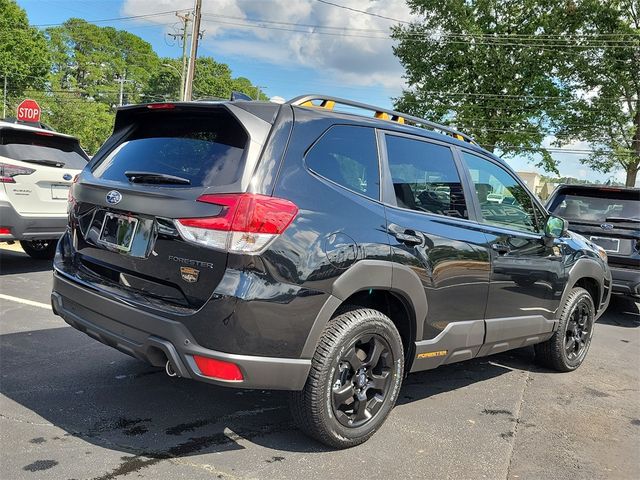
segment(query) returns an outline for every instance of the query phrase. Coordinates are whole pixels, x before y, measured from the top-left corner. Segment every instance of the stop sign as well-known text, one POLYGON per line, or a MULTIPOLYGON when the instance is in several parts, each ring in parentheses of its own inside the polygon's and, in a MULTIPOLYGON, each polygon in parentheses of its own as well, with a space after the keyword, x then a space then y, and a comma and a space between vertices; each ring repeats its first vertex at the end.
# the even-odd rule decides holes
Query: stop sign
POLYGON ((41 109, 36 101, 29 99, 25 99, 18 105, 17 110, 17 120, 21 121, 32 122, 39 122, 40 120, 41 109))

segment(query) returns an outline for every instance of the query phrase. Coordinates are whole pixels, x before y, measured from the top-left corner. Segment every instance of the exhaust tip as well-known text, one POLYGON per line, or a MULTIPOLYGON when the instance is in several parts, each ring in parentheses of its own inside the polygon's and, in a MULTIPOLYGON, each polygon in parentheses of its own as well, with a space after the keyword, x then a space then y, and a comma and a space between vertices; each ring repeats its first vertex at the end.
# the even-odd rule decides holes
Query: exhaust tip
POLYGON ((176 377, 179 375, 178 374, 175 370, 170 360, 169 359, 166 363, 165 368, 166 374, 170 377, 176 377))

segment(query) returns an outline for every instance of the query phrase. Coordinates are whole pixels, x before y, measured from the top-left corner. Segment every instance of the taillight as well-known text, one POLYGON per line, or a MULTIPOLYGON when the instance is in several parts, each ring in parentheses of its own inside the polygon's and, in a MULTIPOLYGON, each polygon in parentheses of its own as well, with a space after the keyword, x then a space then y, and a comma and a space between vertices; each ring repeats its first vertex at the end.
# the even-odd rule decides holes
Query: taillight
POLYGON ((10 227, 0 227, 0 235, 9 235, 11 234, 11 230, 10 227))
POLYGON ((2 163, 0 163, 0 183, 16 183, 14 177, 20 175, 30 175, 37 170, 31 168, 23 167, 2 163))
POLYGON ((213 194, 200 196, 197 201, 218 205, 222 208, 219 214, 211 217, 178 219, 175 223, 178 230, 185 240, 210 247, 242 253, 255 253, 261 251, 288 227, 295 217, 298 211, 296 205, 287 200, 256 194, 244 193, 246 194, 213 194))
POLYGON ((202 356, 194 355, 193 358, 198 368, 203 375, 209 377, 229 381, 240 381, 244 379, 242 373, 237 365, 233 363, 202 356))

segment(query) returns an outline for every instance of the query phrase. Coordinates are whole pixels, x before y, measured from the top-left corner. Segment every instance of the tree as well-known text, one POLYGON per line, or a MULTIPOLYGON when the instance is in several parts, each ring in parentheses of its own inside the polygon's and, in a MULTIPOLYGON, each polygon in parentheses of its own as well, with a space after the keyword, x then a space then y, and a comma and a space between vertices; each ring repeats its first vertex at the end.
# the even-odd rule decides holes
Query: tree
POLYGON ((53 89, 78 91, 81 95, 112 106, 118 104, 121 81, 126 103, 135 103, 141 101, 141 96, 152 73, 158 69, 160 60, 149 44, 136 35, 109 27, 101 27, 73 17, 59 27, 49 28, 47 32, 53 63, 50 79, 53 89))
POLYGON ((550 116, 568 100, 568 96, 549 72, 553 71, 556 51, 523 40, 527 36, 533 36, 544 30, 549 21, 548 8, 556 2, 549 0, 496 0, 492 1, 470 0, 407 0, 412 13, 423 16, 421 21, 395 27, 392 35, 398 42, 394 50, 405 69, 405 77, 408 87, 396 101, 396 107, 401 110, 442 123, 455 125, 459 129, 472 135, 488 151, 498 151, 505 156, 521 154, 531 157, 536 153, 541 155, 540 165, 551 171, 557 171, 555 163, 548 150, 541 145, 548 133, 550 116))
POLYGON ((48 92, 28 90, 27 94, 39 103, 41 110, 41 121, 57 131, 77 137, 87 153, 93 155, 112 132, 115 114, 110 106, 103 103, 84 98, 79 93, 66 91, 48 92))
POLYGON ((640 4, 633 0, 611 0, 604 2, 594 0, 568 1, 566 8, 555 17, 555 26, 560 34, 567 37, 589 38, 589 48, 574 48, 560 57, 559 75, 566 89, 571 92, 573 97, 568 110, 558 121, 557 144, 562 145, 574 140, 581 140, 589 143, 593 151, 582 161, 593 169, 606 173, 621 167, 626 173, 626 186, 635 186, 640 165, 640 4))
POLYGON ((505 155, 541 153, 543 159, 537 164, 557 173, 557 162, 541 144, 544 139, 552 139, 557 147, 579 140, 589 143, 589 151, 582 162, 603 173, 622 167, 627 172, 626 185, 635 185, 640 164, 640 7, 637 0, 568 0, 561 2, 549 0, 443 0, 407 0, 412 11, 423 16, 423 21, 396 27, 393 36, 400 41, 395 51, 406 70, 407 89, 396 103, 399 108, 445 123, 451 123, 475 136, 482 146, 505 155))
POLYGON ((12 97, 21 97, 25 89, 31 87, 39 88, 43 87, 50 67, 50 61, 45 37, 35 28, 29 25, 26 13, 12 0, 0 0, 0 91, 4 86, 4 78, 7 77, 7 88, 12 97))
POLYGON ((151 72, 149 79, 143 90, 143 101, 149 102, 162 101, 174 101, 180 98, 181 73, 182 64, 180 60, 168 58, 161 58, 160 62, 155 71, 151 72))
MULTIPOLYGON (((231 69, 228 65, 216 62, 212 57, 198 57, 196 64, 193 92, 196 99, 229 99, 232 91, 238 91, 246 94, 253 98, 268 99, 265 95, 259 92, 259 88, 253 85, 249 79, 243 77, 233 78, 231 69)), ((175 100, 179 98, 180 72, 181 64, 178 60, 163 58, 158 67, 152 74, 144 91, 145 99, 150 101, 167 100, 175 100)))

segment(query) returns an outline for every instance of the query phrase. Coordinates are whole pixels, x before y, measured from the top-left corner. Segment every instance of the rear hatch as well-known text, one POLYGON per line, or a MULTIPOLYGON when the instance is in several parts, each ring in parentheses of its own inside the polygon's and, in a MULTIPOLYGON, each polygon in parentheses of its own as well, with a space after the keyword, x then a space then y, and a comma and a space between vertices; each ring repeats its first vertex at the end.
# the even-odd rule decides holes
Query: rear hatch
POLYGON ((548 207, 551 212, 564 218, 570 222, 570 229, 584 236, 607 251, 610 264, 637 268, 640 264, 640 190, 629 188, 572 186, 566 186, 560 188, 549 201, 548 207))
POLYGON ((88 157, 81 148, 77 139, 52 132, 8 126, 1 126, 0 131, 0 167, 3 187, 10 202, 16 211, 22 215, 62 215, 66 213, 68 190, 74 176, 87 165, 88 157))
POLYGON ((114 133, 81 176, 72 191, 70 222, 76 259, 84 273, 93 276, 92 281, 112 289, 135 294, 140 301, 147 301, 152 308, 197 310, 207 301, 224 275, 228 255, 223 242, 218 249, 198 240, 187 241, 179 231, 176 219, 218 219, 225 214, 225 206, 202 200, 222 193, 245 192, 262 145, 271 125, 253 116, 249 126, 237 118, 245 114, 231 104, 165 104, 127 108, 118 112, 114 133))

